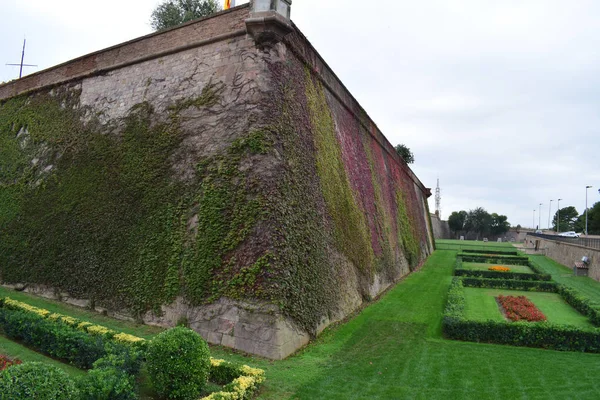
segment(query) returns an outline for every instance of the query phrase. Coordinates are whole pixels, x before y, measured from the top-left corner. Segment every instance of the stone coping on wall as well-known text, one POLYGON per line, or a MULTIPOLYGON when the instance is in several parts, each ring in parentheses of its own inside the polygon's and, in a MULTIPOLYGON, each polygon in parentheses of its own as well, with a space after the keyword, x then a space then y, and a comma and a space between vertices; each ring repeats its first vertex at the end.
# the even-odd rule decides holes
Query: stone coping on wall
POLYGON ((103 74, 113 70, 183 51, 189 49, 228 39, 246 34, 245 21, 249 16, 249 3, 165 30, 156 32, 98 51, 77 58, 26 76, 21 79, 16 80, 0 85, 0 101, 23 94, 34 92, 88 77, 103 74))

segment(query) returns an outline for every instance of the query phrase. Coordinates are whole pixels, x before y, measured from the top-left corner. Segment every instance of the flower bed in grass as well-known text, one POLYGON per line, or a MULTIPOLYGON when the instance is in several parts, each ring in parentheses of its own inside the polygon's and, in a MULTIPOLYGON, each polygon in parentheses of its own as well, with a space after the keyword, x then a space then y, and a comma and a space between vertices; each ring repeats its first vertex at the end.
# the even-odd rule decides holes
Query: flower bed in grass
POLYGON ((508 296, 498 295, 497 300, 504 310, 507 317, 512 321, 521 321, 523 320, 531 322, 546 321, 546 317, 526 296, 508 296))
POLYGON ((0 371, 2 371, 14 365, 17 365, 22 364, 22 361, 18 359, 11 359, 3 355, 0 355, 0 371))
POLYGON ((510 272, 510 268, 501 266, 493 266, 488 268, 489 271, 508 272, 510 272))

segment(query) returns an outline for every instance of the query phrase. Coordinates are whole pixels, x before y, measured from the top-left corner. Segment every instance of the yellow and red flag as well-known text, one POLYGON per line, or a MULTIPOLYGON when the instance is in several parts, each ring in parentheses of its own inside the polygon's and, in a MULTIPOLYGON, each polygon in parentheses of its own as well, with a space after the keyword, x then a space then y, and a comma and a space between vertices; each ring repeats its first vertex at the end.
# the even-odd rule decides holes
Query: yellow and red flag
POLYGON ((225 0, 225 2, 224 9, 226 10, 231 8, 231 0, 225 0))

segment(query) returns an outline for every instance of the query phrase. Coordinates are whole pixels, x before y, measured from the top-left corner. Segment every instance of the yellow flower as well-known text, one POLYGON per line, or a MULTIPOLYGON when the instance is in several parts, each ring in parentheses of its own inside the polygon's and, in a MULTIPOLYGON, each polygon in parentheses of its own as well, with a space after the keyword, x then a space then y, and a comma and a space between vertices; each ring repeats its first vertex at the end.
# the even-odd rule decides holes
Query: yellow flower
POLYGON ((221 364, 225 363, 225 360, 219 359, 210 358, 211 366, 216 367, 220 366, 221 364))
POLYGON ((82 322, 77 325, 77 329, 84 331, 87 331, 87 328, 93 325, 92 323, 84 321, 85 322, 82 322))
POLYGON ((114 335, 114 340, 115 340, 122 343, 135 343, 143 341, 145 341, 145 339, 132 335, 125 333, 118 333, 114 335))
POLYGON ((100 335, 105 335, 111 333, 117 333, 103 326, 97 325, 87 326, 87 332, 91 334, 100 335))

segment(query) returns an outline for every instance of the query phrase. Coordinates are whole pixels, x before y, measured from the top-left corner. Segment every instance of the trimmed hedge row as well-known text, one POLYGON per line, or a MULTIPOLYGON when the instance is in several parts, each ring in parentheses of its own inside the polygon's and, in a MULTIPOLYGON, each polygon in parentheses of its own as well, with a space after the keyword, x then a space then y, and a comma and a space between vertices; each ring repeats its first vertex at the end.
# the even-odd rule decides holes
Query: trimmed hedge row
POLYGON ((519 256, 518 252, 514 251, 510 251, 490 250, 481 250, 465 249, 461 251, 464 253, 472 253, 484 255, 487 254, 503 255, 510 256, 519 256))
POLYGON ((558 286, 555 282, 545 281, 520 280, 502 279, 490 279, 471 277, 462 277, 462 282, 465 287, 484 288, 491 288, 517 290, 547 292, 558 292, 558 286))
POLYGON ((478 277, 492 279, 519 280, 544 281, 551 281, 551 275, 547 274, 537 274, 513 272, 506 272, 483 270, 478 270, 456 269, 454 275, 457 276, 474 277, 478 277))
POLYGON ((592 324, 596 326, 600 326, 600 305, 592 301, 588 298, 582 295, 577 291, 564 285, 558 285, 558 292, 566 302, 581 313, 587 316, 592 324))
POLYGON ((45 319, 39 316, 25 311, 13 310, 2 307, 0 311, 0 329, 4 335, 11 339, 16 340, 49 356, 69 362, 82 369, 90 369, 95 361, 106 355, 105 346, 107 342, 100 336, 94 336, 45 319))
POLYGON ((485 263, 490 264, 516 265, 523 265, 528 266, 529 261, 529 257, 517 256, 493 256, 477 255, 463 254, 458 256, 465 262, 485 263))
POLYGON ((246 365, 239 366, 219 359, 211 359, 210 379, 215 383, 225 385, 222 391, 213 393, 200 400, 222 400, 245 399, 250 399, 258 388, 260 384, 264 382, 265 378, 264 370, 253 368, 246 365))
POLYGON ((533 323, 529 322, 514 322, 508 323, 489 321, 481 322, 449 317, 445 316, 443 322, 443 330, 446 337, 450 339, 469 341, 512 345, 516 346, 535 347, 564 351, 574 351, 600 353, 600 330, 586 331, 570 326, 557 325, 546 322, 533 323))
MULTIPOLYGON (((464 292, 464 286, 488 284, 492 285, 521 283, 525 285, 535 284, 536 282, 526 281, 514 281, 491 279, 460 278, 455 277, 450 286, 448 294, 448 301, 444 313, 442 324, 445 337, 450 339, 531 347, 537 347, 565 351, 600 352, 600 329, 583 330, 575 327, 559 325, 545 322, 532 323, 528 322, 511 322, 477 321, 467 320, 464 316, 465 301, 464 292)), ((554 289, 558 290, 557 285, 550 282, 537 282, 543 285, 554 285, 554 289)))

